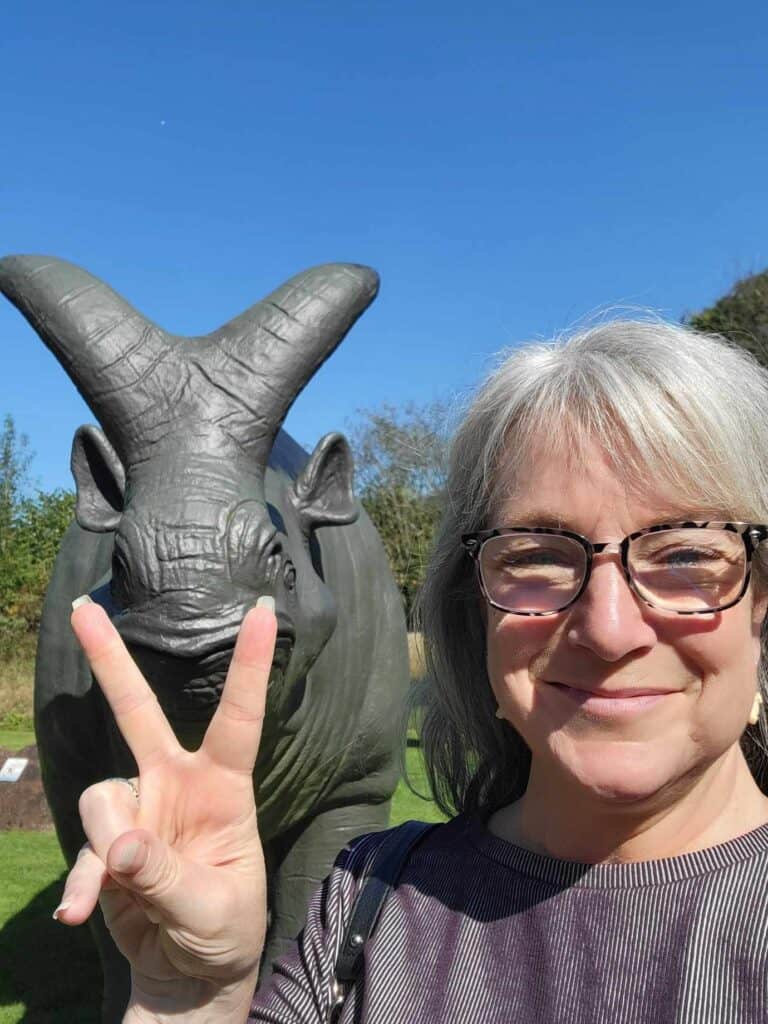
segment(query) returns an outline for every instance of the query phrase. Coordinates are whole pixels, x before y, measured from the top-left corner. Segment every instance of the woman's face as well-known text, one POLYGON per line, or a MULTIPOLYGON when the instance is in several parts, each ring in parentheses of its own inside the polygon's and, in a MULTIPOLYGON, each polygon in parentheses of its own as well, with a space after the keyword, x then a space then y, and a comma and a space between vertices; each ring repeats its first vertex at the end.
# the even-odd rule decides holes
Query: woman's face
MULTIPOLYGON (((623 802, 650 798, 690 776, 696 776, 739 741, 755 696, 760 627, 767 601, 755 602, 750 591, 736 606, 715 614, 684 616, 647 607, 628 588, 618 554, 612 550, 596 557, 588 586, 578 601, 560 614, 539 618, 508 614, 487 606, 487 652, 489 680, 504 716, 528 743, 539 777, 578 783, 601 797, 623 802)), ((491 525, 551 525, 573 530, 595 542, 617 541, 634 531, 657 523, 710 518, 689 507, 679 507, 648 485, 639 498, 614 476, 600 448, 593 447, 582 467, 572 469, 564 457, 531 458, 529 472, 520 472, 514 498, 504 503, 491 525)))

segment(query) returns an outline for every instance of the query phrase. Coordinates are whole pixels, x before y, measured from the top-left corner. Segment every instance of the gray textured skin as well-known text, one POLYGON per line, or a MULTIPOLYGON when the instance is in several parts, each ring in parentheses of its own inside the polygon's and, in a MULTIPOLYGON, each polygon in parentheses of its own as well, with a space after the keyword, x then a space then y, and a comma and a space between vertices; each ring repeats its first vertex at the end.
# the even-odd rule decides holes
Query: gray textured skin
MULTIPOLYGON (((74 439, 72 464, 78 490, 77 517, 64 539, 45 602, 40 633, 35 696, 36 731, 45 787, 64 854, 71 864, 84 841, 77 811, 77 797, 89 784, 109 776, 136 774, 133 763, 69 628, 70 601, 87 592, 107 608, 185 745, 196 747, 215 708, 240 620, 261 593, 276 598, 279 627, 262 744, 254 777, 260 827, 268 865, 271 922, 266 957, 275 958, 301 926, 308 897, 349 837, 386 826, 398 769, 399 714, 409 674, 402 606, 377 533, 352 496, 352 457, 342 435, 326 434, 310 457, 279 428, 292 401, 376 294, 377 278, 370 270, 352 265, 326 265, 299 275, 225 327, 203 338, 183 339, 162 332, 91 275, 61 260, 29 256, 0 259, 0 289, 20 309, 66 369, 104 428, 80 427, 74 439)), ((104 1022, 121 1021, 129 984, 127 969, 99 918, 93 925, 105 973, 104 1022)))

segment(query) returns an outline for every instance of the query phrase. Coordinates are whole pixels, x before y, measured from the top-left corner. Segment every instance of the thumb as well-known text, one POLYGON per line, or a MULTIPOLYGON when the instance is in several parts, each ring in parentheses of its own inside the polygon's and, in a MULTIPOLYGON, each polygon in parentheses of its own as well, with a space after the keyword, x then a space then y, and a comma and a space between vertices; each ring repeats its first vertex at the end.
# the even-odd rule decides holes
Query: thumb
POLYGON ((194 889, 193 880, 189 878, 190 866, 170 846, 147 830, 135 830, 123 834, 112 843, 107 855, 107 868, 109 873, 122 888, 138 895, 159 911, 166 923, 182 923, 194 902, 189 896, 194 889))

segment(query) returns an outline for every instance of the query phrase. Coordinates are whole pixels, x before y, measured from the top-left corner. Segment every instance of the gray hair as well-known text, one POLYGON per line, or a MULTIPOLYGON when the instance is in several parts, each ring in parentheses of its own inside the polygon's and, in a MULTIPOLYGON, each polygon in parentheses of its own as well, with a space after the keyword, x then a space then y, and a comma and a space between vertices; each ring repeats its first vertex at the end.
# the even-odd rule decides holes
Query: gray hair
MULTIPOLYGON (((718 337, 660 321, 619 320, 512 350, 480 388, 456 434, 452 448, 444 512, 416 612, 424 642, 426 681, 419 698, 423 707, 421 737, 428 777, 436 801, 446 813, 498 806, 518 798, 527 786, 531 752, 510 725, 495 718, 496 703, 487 677, 484 619, 473 563, 459 543, 461 534, 490 527, 500 501, 514 495, 517 474, 532 450, 565 453, 578 465, 590 441, 597 440, 617 473, 632 487, 650 479, 668 488, 677 501, 737 521, 768 523, 768 373, 745 351, 718 337)), ((768 781, 768 724, 763 710, 758 726, 746 728, 741 745, 758 784, 768 781)), ((754 586, 764 593, 768 587, 768 558, 762 546, 753 563, 754 586)), ((758 682, 768 707, 768 662, 765 625, 758 682)))

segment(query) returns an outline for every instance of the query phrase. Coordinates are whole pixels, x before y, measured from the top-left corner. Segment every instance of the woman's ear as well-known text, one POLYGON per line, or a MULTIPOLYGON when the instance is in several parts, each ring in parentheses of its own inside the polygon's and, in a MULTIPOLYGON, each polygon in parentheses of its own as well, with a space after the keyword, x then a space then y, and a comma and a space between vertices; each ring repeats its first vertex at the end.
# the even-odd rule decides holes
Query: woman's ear
POLYGON ((764 593, 758 593, 753 596, 752 605, 752 637, 754 653, 755 666, 757 666, 762 655, 764 642, 768 647, 768 623, 765 618, 768 614, 768 590, 764 593))

